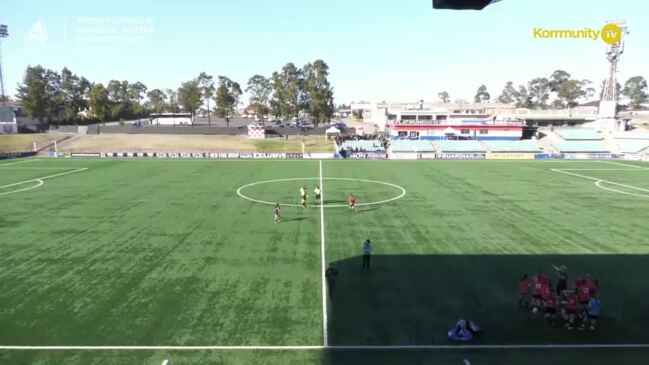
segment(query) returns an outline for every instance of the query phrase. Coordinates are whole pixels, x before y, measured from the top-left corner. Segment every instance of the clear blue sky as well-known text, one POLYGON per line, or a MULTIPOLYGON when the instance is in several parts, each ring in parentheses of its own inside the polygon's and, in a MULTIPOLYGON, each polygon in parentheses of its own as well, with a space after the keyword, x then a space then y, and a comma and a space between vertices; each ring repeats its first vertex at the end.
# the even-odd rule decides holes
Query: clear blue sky
MULTIPOLYGON (((480 12, 468 11, 463 12, 432 10, 431 0, 215 0, 99 1, 77 0, 0 0, 0 23, 9 25, 10 36, 2 44, 6 86, 12 95, 28 64, 60 70, 64 66, 92 81, 105 83, 111 79, 141 81, 151 88, 173 88, 204 71, 214 75, 225 75, 243 84, 255 73, 268 75, 290 61, 300 65, 320 57, 329 64, 337 103, 364 100, 436 100, 438 91, 447 90, 453 98, 471 99, 479 85, 485 83, 494 98, 508 79, 520 84, 538 76, 548 76, 556 69, 564 69, 577 78, 587 78, 599 85, 606 75, 605 45, 602 41, 532 39, 533 28, 600 28, 607 20, 626 18, 631 33, 626 37, 626 51, 621 60, 619 78, 623 80, 636 74, 649 78, 649 1, 634 0, 503 0, 480 12), (111 40, 102 29, 84 29, 83 18, 110 20, 129 18, 148 28, 138 39, 134 33, 117 34, 111 40), (44 32, 33 32, 39 20, 44 32), (99 40, 87 39, 97 35, 99 40)), ((108 25, 121 31, 124 24, 108 25)))

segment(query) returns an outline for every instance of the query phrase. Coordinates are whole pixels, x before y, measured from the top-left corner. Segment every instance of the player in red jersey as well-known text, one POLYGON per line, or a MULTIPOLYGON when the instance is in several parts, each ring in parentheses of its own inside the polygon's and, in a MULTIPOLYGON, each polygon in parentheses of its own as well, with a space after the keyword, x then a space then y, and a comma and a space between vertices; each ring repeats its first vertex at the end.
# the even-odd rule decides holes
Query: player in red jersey
POLYGON ((592 296, 596 295, 596 293, 598 289, 598 281, 595 279, 589 274, 587 274, 585 280, 584 285, 589 288, 589 294, 592 296))
POLYGON ((354 211, 355 210, 356 198, 355 199, 354 195, 350 194, 348 199, 349 209, 350 211, 354 211))
POLYGON ((590 288, 586 285, 586 281, 582 278, 578 278, 578 282, 576 279, 576 285, 578 300, 581 307, 581 308, 585 308, 591 296, 590 288))
POLYGON ((279 203, 276 203, 276 205, 274 209, 274 219, 275 223, 279 223, 281 220, 281 209, 279 203))
POLYGON ((577 295, 572 291, 567 291, 567 290, 563 292, 564 298, 565 296, 564 307, 562 310, 562 316, 564 320, 566 328, 570 330, 574 329, 578 303, 577 295))
POLYGON ((546 298, 544 298, 543 302, 545 314, 545 318, 548 318, 548 323, 552 323, 552 320, 556 318, 557 298, 556 293, 552 290, 550 290, 546 298))
POLYGON ((531 282, 532 280, 532 311, 536 313, 540 309, 542 296, 546 279, 545 278, 542 271, 539 271, 539 273, 533 276, 531 282))
POLYGON ((523 275, 519 281, 519 298, 518 303, 519 307, 524 308, 528 308, 529 306, 529 302, 528 293, 530 284, 528 278, 527 274, 523 274, 523 275))

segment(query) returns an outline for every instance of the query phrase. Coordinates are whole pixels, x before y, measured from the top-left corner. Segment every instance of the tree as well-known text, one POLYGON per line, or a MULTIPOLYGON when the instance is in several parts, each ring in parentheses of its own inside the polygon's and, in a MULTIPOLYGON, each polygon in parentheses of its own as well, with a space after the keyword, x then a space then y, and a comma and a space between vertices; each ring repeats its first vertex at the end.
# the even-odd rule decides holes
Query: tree
POLYGON ((629 107, 633 109, 640 108, 641 104, 645 103, 649 100, 649 96, 647 92, 647 81, 641 76, 635 76, 628 79, 625 83, 624 89, 622 90, 622 94, 630 99, 629 107))
POLYGON ((539 108, 537 109, 542 109, 547 107, 547 102, 549 98, 551 90, 550 82, 547 78, 539 77, 532 80, 528 82, 529 100, 529 106, 539 108))
POLYGON ((560 104, 556 103, 555 105, 570 108, 574 107, 578 105, 577 100, 583 98, 588 98, 593 96, 595 91, 591 86, 591 82, 588 80, 579 80, 571 79, 562 83, 557 92, 557 96, 561 103, 560 104))
POLYGON ((305 106, 304 93, 304 83, 303 72, 292 63, 287 63, 282 69, 280 73, 273 73, 272 81, 274 92, 274 102, 284 119, 289 119, 293 117, 297 118, 301 109, 305 106))
POLYGON ((323 60, 318 59, 312 63, 306 64, 303 69, 304 82, 303 103, 306 107, 309 113, 314 126, 317 127, 321 123, 330 121, 334 113, 333 96, 333 91, 327 78, 329 67, 323 60))
POLYGON ((132 84, 128 84, 128 82, 124 81, 126 84, 126 93, 127 101, 131 104, 141 104, 141 102, 144 98, 148 89, 144 84, 138 81, 132 84))
POLYGON ((167 96, 162 90, 158 89, 153 89, 146 94, 149 100, 150 108, 156 113, 160 113, 164 112, 166 106, 167 96))
POLYGON ((211 125, 210 108, 209 104, 210 100, 214 95, 214 91, 215 91, 213 78, 211 75, 207 75, 205 72, 201 72, 198 78, 198 82, 202 96, 205 100, 207 105, 208 124, 211 125))
POLYGON ((64 67, 61 73, 61 96, 64 112, 64 120, 73 121, 76 123, 79 104, 79 100, 82 100, 83 96, 80 89, 80 79, 68 69, 64 67))
POLYGON ((172 89, 166 89, 165 92, 168 98, 168 102, 165 106, 165 110, 166 109, 173 113, 179 112, 179 108, 178 95, 177 91, 172 89))
POLYGON ((449 103, 450 101, 450 97, 448 92, 447 91, 443 91, 439 93, 438 92, 438 96, 440 100, 444 103, 449 103))
POLYGON ((554 71, 550 78, 549 83, 550 91, 558 93, 560 88, 563 84, 564 83, 570 79, 571 75, 565 71, 561 70, 557 70, 555 71, 554 71))
POLYGON ((487 91, 487 87, 485 85, 481 85, 477 90, 477 92, 475 96, 474 97, 474 101, 475 103, 479 103, 488 102, 490 99, 490 95, 487 91))
POLYGON ((242 92, 239 84, 224 76, 219 76, 219 86, 216 91, 216 115, 226 120, 226 126, 229 127, 230 119, 236 110, 239 98, 242 92))
POLYGON ((46 92, 47 84, 46 71, 42 66, 38 65, 33 67, 29 66, 26 70, 23 79, 23 83, 18 85, 17 90, 17 97, 20 102, 22 107, 29 117, 41 119, 48 116, 48 96, 46 92))
POLYGON ((514 95, 515 104, 517 108, 529 108, 531 103, 530 102, 530 97, 528 91, 524 85, 519 85, 519 89, 517 91, 514 95))
POLYGON ((110 108, 109 91, 100 83, 93 86, 90 92, 90 98, 89 103, 93 114, 100 120, 104 122, 109 116, 111 111, 110 108))
POLYGON ((190 112, 192 120, 196 110, 200 107, 202 96, 199 84, 197 78, 189 81, 182 83, 180 88, 178 89, 177 96, 178 103, 181 105, 185 112, 190 112))
POLYGON ((502 103, 509 104, 513 103, 515 99, 516 90, 513 85, 513 81, 507 81, 506 84, 501 93, 497 98, 498 102, 502 103))
POLYGON ((249 102, 257 117, 263 120, 264 115, 268 113, 270 109, 269 106, 269 102, 272 91, 272 87, 271 80, 257 73, 248 80, 246 91, 250 94, 249 102))

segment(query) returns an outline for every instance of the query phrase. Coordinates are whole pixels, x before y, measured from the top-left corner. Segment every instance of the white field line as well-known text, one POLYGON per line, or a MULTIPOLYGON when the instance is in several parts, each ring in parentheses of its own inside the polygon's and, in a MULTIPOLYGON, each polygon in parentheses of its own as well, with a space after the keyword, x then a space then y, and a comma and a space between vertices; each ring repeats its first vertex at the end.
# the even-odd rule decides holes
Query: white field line
POLYGON ((600 185, 605 181, 599 181, 595 182, 596 186, 605 190, 606 190, 623 194, 628 195, 636 196, 645 198, 649 198, 649 195, 639 194, 637 194, 616 189, 600 185))
POLYGON ((608 161, 600 161, 598 162, 604 163, 618 165, 623 166, 630 167, 638 169, 649 170, 649 168, 642 166, 633 165, 616 162, 608 161))
MULTIPOLYGON (((242 198, 254 202, 273 206, 278 202, 265 201, 251 198, 242 193, 242 191, 249 187, 269 183, 302 180, 318 180, 322 183, 322 180, 333 180, 352 181, 373 183, 392 187, 401 191, 399 195, 388 199, 372 202, 359 203, 355 206, 365 206, 376 205, 390 202, 401 198, 406 195, 407 191, 402 187, 398 185, 381 181, 362 179, 347 178, 325 177, 306 177, 304 178, 291 178, 268 180, 255 182, 241 186, 237 190, 237 194, 242 198)), ((345 204, 328 204, 323 208, 335 208, 348 207, 345 204)), ((301 207, 301 204, 285 203, 279 202, 281 206, 301 207)), ((314 207, 321 208, 320 204, 312 206, 314 207)))
MULTIPOLYGON (((16 193, 33 189, 37 188, 43 185, 45 183, 40 179, 39 179, 32 180, 38 183, 37 184, 33 186, 28 187, 16 190, 13 190, 8 192, 4 192, 0 193, 0 195, 4 195, 16 193)), ((1 187, 0 187, 1 190, 3 188, 1 187)))
POLYGON ((645 192, 649 193, 649 189, 647 189, 636 187, 631 185, 623 184, 606 180, 579 174, 571 172, 565 171, 565 169, 551 169, 551 171, 557 172, 570 175, 588 179, 597 182, 603 182, 614 185, 620 186, 645 192))
POLYGON ((1 163, 0 166, 1 167, 18 164, 30 162, 37 161, 37 159, 29 159, 27 160, 23 160, 15 162, 5 163, 1 163))
POLYGON ((326 262, 325 255, 325 231, 324 208, 324 194, 323 177, 322 160, 319 160, 319 174, 321 195, 320 198, 320 210, 321 256, 321 272, 322 294, 322 299, 323 343, 326 348, 328 345, 328 332, 327 297, 327 291, 325 279, 326 262))
POLYGON ((56 177, 88 170, 88 168, 81 168, 74 170, 60 173, 32 179, 19 182, 0 186, 0 189, 18 185, 24 184, 29 182, 48 179, 56 177))
POLYGON ((13 167, 7 167, 2 169, 5 170, 71 170, 76 168, 74 167, 37 167, 39 166, 31 167, 20 166, 16 167, 12 166, 13 167))
POLYGON ((168 365, 169 364, 169 360, 167 359, 165 359, 162 363, 161 365, 168 365))
POLYGON ((162 350, 171 351, 191 351, 204 350, 245 351, 256 350, 284 351, 307 350, 429 350, 482 350, 519 349, 633 349, 649 349, 649 342, 639 344, 536 344, 470 345, 466 344, 458 345, 332 345, 328 346, 318 345, 286 346, 220 346, 216 345, 178 346, 169 345, 155 346, 0 346, 0 350, 45 351, 61 350, 106 351, 158 351, 162 350))

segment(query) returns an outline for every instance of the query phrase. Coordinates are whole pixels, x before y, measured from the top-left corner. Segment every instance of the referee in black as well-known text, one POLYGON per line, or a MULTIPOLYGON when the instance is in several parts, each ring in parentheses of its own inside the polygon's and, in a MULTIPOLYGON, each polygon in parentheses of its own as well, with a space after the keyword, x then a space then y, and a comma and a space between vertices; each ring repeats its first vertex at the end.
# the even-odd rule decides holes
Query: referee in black
POLYGON ((325 275, 328 291, 329 298, 331 301, 333 293, 333 292, 335 288, 335 279, 338 274, 338 273, 337 269, 332 265, 334 264, 329 264, 329 266, 325 271, 325 275))
POLYGON ((371 239, 367 239, 364 243, 362 247, 363 254, 362 259, 362 268, 365 269, 369 270, 370 268, 370 261, 373 250, 370 240, 371 239))

